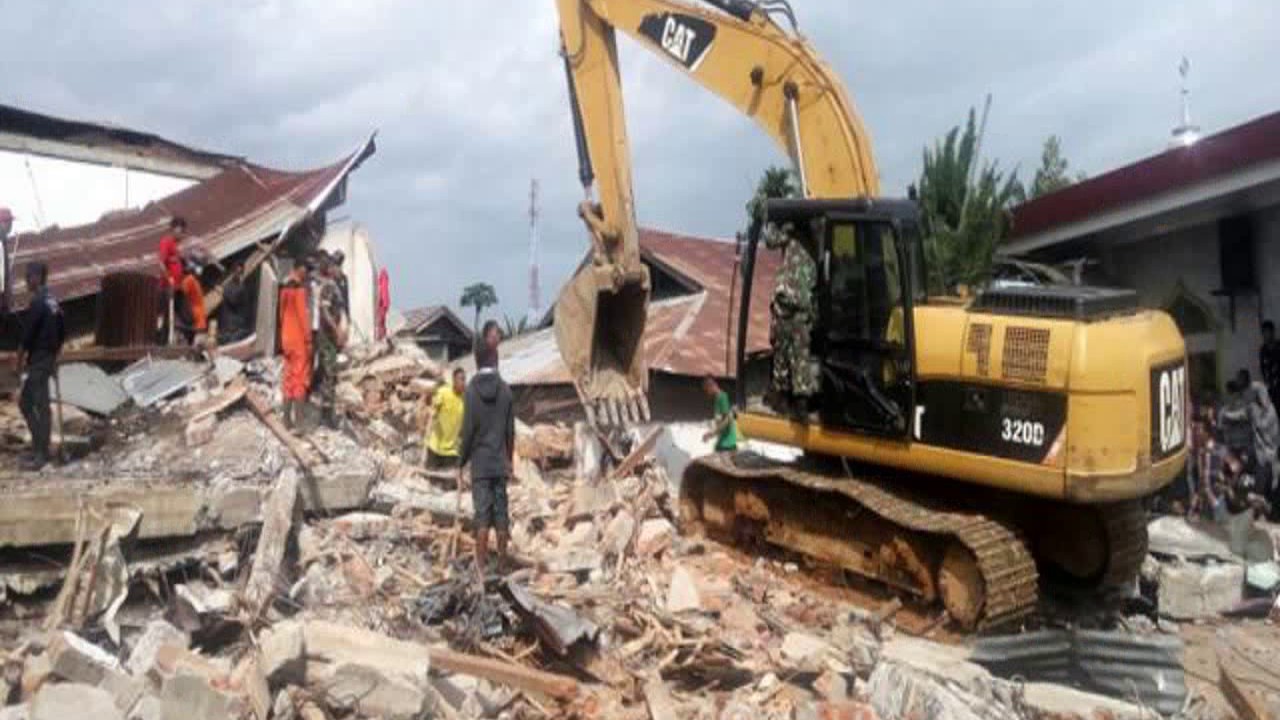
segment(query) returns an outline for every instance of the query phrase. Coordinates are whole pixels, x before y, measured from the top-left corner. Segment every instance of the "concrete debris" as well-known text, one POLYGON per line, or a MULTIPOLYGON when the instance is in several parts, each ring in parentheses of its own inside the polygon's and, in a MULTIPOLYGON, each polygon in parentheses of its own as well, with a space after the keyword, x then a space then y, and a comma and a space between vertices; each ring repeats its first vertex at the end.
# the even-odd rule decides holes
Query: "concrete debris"
POLYGON ((595 429, 586 423, 581 422, 574 425, 574 444, 575 476, 585 483, 591 483, 600 478, 603 471, 603 461, 604 449, 595 429))
MULTIPOLYGON (((98 415, 110 415, 131 399, 118 382, 97 366, 85 363, 69 363, 58 366, 58 375, 61 402, 98 415)), ((60 397, 52 393, 50 397, 60 397)))
POLYGON ((1253 591, 1265 594, 1270 594, 1280 586, 1280 565, 1274 561, 1250 564, 1246 570, 1246 583, 1253 591))
MULTIPOLYGON (((1053 664, 1062 642, 1047 639, 1021 659, 1025 685, 978 665, 954 627, 912 603, 868 599, 859 588, 814 589, 821 569, 789 558, 749 557, 710 538, 681 535, 675 525, 680 470, 705 448, 705 423, 663 424, 605 437, 584 424, 520 423, 510 495, 512 556, 503 574, 480 578, 473 564, 472 495, 453 473, 422 469, 420 415, 441 381, 440 370, 411 345, 377 344, 348 348, 337 390, 340 430, 317 426, 313 411, 295 431, 281 421, 279 358, 170 364, 143 361, 130 368, 131 407, 116 379, 87 370, 73 400, 93 412, 76 412, 70 432, 95 439, 90 453, 34 480, 17 475, 0 508, 0 604, 23 646, 9 654, 4 675, 11 705, 0 720, 76 708, 75 717, 165 720, 392 718, 797 718, 989 717, 1138 718, 1126 692, 1081 682, 1053 664), (20 559, 27 548, 39 548, 39 563, 20 559), (113 387, 121 390, 110 403, 93 404, 113 387)), ((1257 534, 1164 518, 1151 523, 1151 554, 1144 563, 1142 587, 1166 617, 1209 618, 1243 594, 1275 593, 1274 541, 1265 560, 1244 561, 1262 550, 1257 534)), ((1258 621, 1223 618, 1213 628, 1245 622, 1262 655, 1232 636, 1198 673, 1193 701, 1217 692, 1241 707, 1266 707, 1271 679, 1251 675, 1250 662, 1275 667, 1266 643, 1280 644, 1280 631, 1258 621)), ((1128 617, 1144 642, 1212 627, 1128 617)), ((1124 670, 1139 678, 1148 664, 1136 654, 1124 670)), ((1089 666, 1103 677, 1130 677, 1110 667, 1089 666)), ((1272 610, 1264 595, 1249 612, 1272 610)), ((1058 618, 1031 618, 1032 625, 1052 625, 1058 618)), ((3 405, 4 429, 15 411, 3 405)), ((1148 708, 1147 686, 1134 682, 1148 708)))
POLYGON ((781 653, 784 659, 798 666, 804 666, 808 669, 816 668, 825 656, 834 653, 834 649, 826 642, 812 635, 799 632, 790 632, 784 638, 781 647, 781 653))
POLYGON ((35 696, 30 707, 30 720, 70 720, 80 718, 91 718, 95 720, 123 720, 124 715, 116 706, 110 693, 88 684, 78 683, 46 684, 35 696))
POLYGON ((636 554, 641 557, 655 557, 670 548, 676 533, 674 526, 664 518, 654 518, 644 521, 641 525, 636 541, 636 554))
POLYGON ((299 477, 294 471, 286 470, 280 476, 264 508, 264 522, 250 574, 243 593, 243 598, 251 617, 259 617, 278 591, 282 564, 298 508, 299 496, 299 477))
POLYGON ((164 620, 158 618, 150 621, 136 642, 125 664, 125 668, 132 674, 144 676, 151 672, 160 647, 164 645, 173 645, 185 648, 189 646, 190 639, 188 635, 164 620))
POLYGON ((305 680, 306 660, 302 624, 292 621, 286 621, 275 625, 264 632, 259 639, 259 663, 261 670, 272 685, 300 684, 305 680))
POLYGON ((666 608, 668 612, 677 613, 693 610, 701 610, 702 606, 699 592, 692 575, 682 566, 678 566, 672 574, 666 600, 666 608))
POLYGON ((184 440, 187 447, 193 448, 210 443, 213 439, 217 425, 216 418, 210 414, 189 420, 184 429, 184 440))
POLYGON ((165 679, 160 697, 161 705, 161 717, 165 720, 234 720, 240 716, 243 706, 235 696, 213 686, 207 678, 194 674, 181 673, 165 679))
POLYGON ((357 512, 346 514, 335 518, 332 523, 332 528, 351 540, 362 541, 383 536, 388 530, 391 525, 391 518, 385 514, 369 512, 357 512))
POLYGON ((1237 605, 1242 600, 1245 575, 1245 568, 1238 564, 1199 565, 1192 563, 1170 563, 1162 566, 1159 578, 1159 611, 1161 615, 1176 620, 1204 619, 1215 617, 1237 605))

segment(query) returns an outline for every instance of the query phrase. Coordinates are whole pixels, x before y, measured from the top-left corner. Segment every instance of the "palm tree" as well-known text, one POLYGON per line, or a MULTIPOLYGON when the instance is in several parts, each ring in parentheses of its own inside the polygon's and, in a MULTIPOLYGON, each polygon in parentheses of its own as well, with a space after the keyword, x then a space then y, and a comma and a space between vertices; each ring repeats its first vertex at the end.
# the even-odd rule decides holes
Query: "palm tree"
POLYGON ((954 127, 930 149, 926 147, 923 154, 923 170, 919 181, 918 195, 922 216, 922 224, 932 281, 949 288, 962 284, 977 286, 987 279, 995 250, 1010 228, 1008 210, 1019 198, 1021 189, 1015 171, 1006 176, 994 161, 982 164, 977 154, 979 141, 975 112, 971 107, 963 133, 959 126, 954 127), (972 178, 974 169, 980 171, 972 178))
POLYGON ((479 323, 481 314, 485 308, 496 305, 498 301, 494 288, 489 283, 474 283, 464 288, 460 301, 460 307, 475 307, 475 319, 473 325, 473 331, 477 337, 479 333, 479 323))
POLYGON ((761 218, 764 208, 764 199, 795 197, 799 195, 799 190, 795 182, 794 172, 789 168, 778 166, 771 166, 765 170, 758 183, 756 192, 746 206, 748 214, 748 225, 761 218))

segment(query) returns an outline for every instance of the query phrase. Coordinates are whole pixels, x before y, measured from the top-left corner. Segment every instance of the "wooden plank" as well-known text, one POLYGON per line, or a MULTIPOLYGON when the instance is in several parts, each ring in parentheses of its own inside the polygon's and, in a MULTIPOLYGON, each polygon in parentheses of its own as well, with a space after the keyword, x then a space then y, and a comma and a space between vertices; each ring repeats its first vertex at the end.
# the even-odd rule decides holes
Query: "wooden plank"
POLYGON ((260 421, 270 429, 276 436, 291 452, 308 475, 312 474, 314 463, 308 456, 307 447, 296 437, 289 430, 280 419, 275 416, 265 401, 253 392, 247 392, 244 397, 246 403, 260 421))
POLYGON ((620 463, 610 474, 609 479, 614 480, 626 476, 644 459, 649 456, 663 428, 659 426, 651 431, 620 463))
POLYGON ((433 668, 480 678, 524 691, 543 695, 559 700, 572 700, 579 694, 579 683, 571 677, 546 672, 499 660, 469 655, 442 648, 432 647, 429 652, 433 668))
POLYGON ((299 479, 297 473, 286 467, 281 473, 263 509, 263 525, 248 581, 244 589, 243 596, 251 617, 259 617, 275 594, 294 519, 297 513, 299 500, 299 479))
POLYGON ((189 423, 197 422, 207 416, 216 414, 230 407, 243 398, 248 390, 247 382, 241 377, 234 380, 218 395, 203 403, 188 419, 189 423))

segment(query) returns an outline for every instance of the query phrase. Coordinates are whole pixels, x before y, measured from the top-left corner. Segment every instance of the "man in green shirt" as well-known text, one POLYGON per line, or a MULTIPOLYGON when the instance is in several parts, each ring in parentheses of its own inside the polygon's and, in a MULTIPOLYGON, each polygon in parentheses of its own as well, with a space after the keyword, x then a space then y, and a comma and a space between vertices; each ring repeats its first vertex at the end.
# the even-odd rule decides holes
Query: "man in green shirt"
POLYGON ((723 391, 714 377, 706 376, 703 381, 703 388, 709 397, 713 399, 714 424, 711 430, 704 435, 704 442, 716 438, 715 447, 716 452, 731 451, 736 451, 738 441, 735 412, 727 392, 723 391))

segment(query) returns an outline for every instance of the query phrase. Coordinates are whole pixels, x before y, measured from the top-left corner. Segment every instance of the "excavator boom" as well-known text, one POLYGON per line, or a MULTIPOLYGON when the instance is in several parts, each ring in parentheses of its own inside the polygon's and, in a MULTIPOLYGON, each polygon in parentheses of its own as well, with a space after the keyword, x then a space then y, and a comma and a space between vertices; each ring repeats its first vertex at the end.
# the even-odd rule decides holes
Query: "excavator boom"
POLYGON ((642 344, 649 291, 648 274, 641 261, 615 32, 622 31, 755 121, 792 159, 805 196, 820 198, 872 196, 880 189, 869 138, 840 80, 793 27, 787 30, 760 6, 745 0, 704 0, 706 9, 668 0, 557 0, 584 199, 579 208, 591 238, 591 255, 562 292, 556 306, 555 324, 558 347, 592 420, 614 425, 647 418, 647 375, 642 344))

